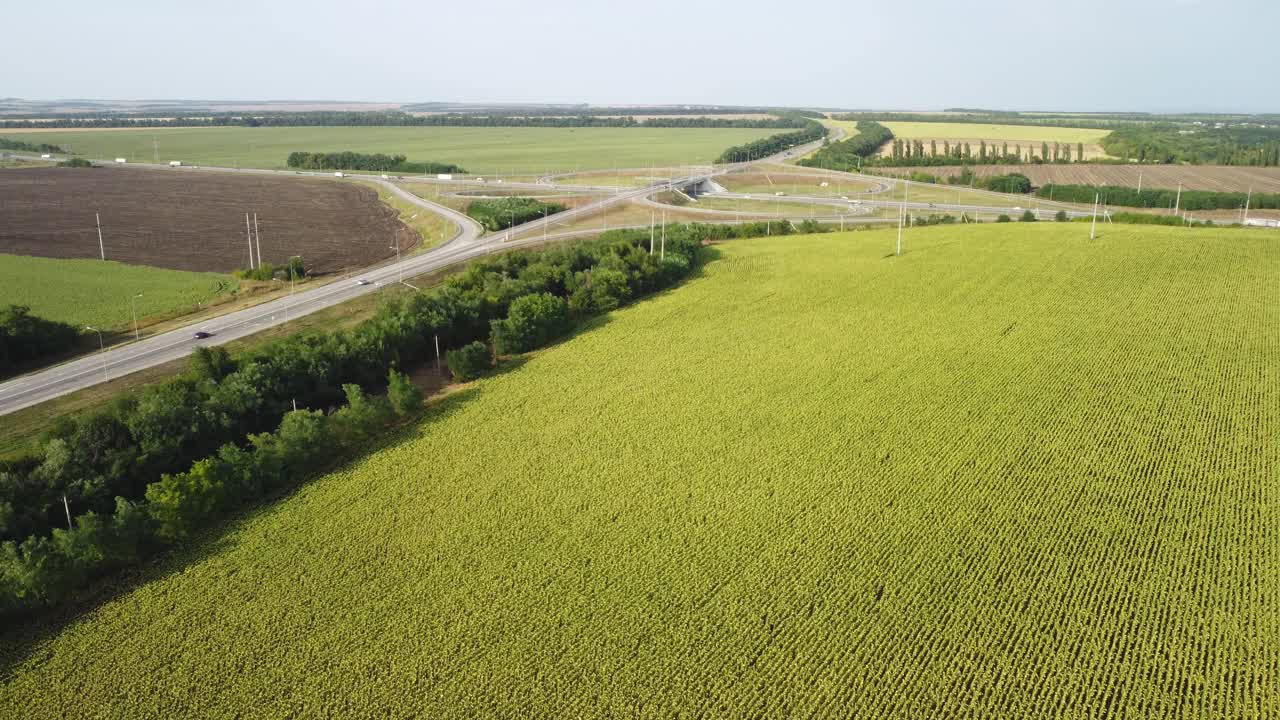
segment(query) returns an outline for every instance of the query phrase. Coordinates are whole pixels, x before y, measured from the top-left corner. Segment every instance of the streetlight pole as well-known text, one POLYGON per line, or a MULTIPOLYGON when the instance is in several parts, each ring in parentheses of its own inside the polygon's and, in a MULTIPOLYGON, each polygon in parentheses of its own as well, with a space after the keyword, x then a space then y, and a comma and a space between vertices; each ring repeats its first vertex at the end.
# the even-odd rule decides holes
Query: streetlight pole
POLYGON ((131 299, 131 307, 135 332, 135 340, 139 340, 140 336, 136 310, 136 299, 141 297, 144 295, 140 293, 135 295, 131 299))
POLYGON ((102 332, 96 328, 89 326, 85 326, 85 329, 92 330, 98 334, 100 345, 100 354, 102 354, 103 365, 102 366, 104 378, 104 381, 109 380, 106 358, 104 353, 105 349, 102 332))

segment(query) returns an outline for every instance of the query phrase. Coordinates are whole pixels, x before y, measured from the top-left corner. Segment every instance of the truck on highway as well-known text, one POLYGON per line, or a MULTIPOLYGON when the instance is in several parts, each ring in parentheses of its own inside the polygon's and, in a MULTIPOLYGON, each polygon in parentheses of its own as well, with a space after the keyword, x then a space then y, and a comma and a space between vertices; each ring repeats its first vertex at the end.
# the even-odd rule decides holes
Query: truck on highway
POLYGON ((127 163, 127 159, 125 158, 124 158, 119 157, 115 158, 114 162, 119 164, 123 164, 127 163))
POLYGON ((334 176, 340 178, 345 177, 345 173, 339 171, 338 172, 334 172, 334 176))
POLYGON ((441 173, 436 175, 436 180, 452 180, 453 178, 452 174, 445 173, 441 173))
POLYGON ((181 167, 183 163, 179 160, 173 160, 168 163, 170 167, 181 167))
POLYGON ((41 155, 42 160, 43 159, 49 159, 51 158, 51 154, 47 153, 45 153, 41 155))

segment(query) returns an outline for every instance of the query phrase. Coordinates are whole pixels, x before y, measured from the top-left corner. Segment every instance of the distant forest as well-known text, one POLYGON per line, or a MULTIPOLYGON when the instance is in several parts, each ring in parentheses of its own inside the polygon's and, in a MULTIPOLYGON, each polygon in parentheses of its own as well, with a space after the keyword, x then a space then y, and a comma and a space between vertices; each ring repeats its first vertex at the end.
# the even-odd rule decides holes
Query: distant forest
POLYGON ((1220 128, 1206 127, 1185 128, 1167 127, 1133 127, 1116 130, 1102 139, 1101 144, 1108 154, 1126 160, 1134 160, 1144 163, 1180 163, 1246 166, 1280 166, 1280 127, 1247 125, 1220 128))
POLYGON ((793 113, 766 118, 670 117, 637 120, 632 116, 606 117, 586 114, 557 116, 454 113, 429 115, 415 115, 402 112, 322 112, 289 113, 185 115, 173 117, 141 117, 117 115, 90 117, 57 117, 46 120, 0 120, 0 129, 15 128, 25 129, 167 127, 288 127, 311 126, 506 127, 627 127, 694 128, 804 128, 807 116, 817 113, 793 113))

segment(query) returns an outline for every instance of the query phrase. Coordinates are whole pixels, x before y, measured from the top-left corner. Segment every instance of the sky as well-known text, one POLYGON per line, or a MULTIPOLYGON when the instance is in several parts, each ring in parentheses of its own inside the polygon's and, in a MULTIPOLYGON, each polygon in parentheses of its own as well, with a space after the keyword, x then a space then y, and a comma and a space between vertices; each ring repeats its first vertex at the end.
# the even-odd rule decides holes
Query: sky
POLYGON ((222 0, 204 3, 142 0, 45 0, 9 3, 0 51, 0 97, 26 98, 527 102, 618 104, 690 103, 921 110, 966 107, 1031 110, 1280 112, 1280 65, 1274 39, 1280 27, 1278 0, 926 0, 783 2, 776 0, 610 2, 599 0, 419 0, 410 3, 373 0, 222 0))

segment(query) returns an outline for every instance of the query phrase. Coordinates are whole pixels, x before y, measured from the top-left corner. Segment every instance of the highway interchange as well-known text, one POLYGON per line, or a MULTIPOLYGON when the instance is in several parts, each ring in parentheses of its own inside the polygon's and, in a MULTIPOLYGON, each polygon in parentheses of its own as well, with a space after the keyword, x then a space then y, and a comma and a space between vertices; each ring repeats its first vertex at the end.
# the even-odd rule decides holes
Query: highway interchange
MULTIPOLYGON (((816 149, 821 141, 753 161, 707 168, 690 168, 684 175, 633 188, 605 188, 552 183, 560 178, 543 178, 537 183, 506 183, 505 188, 608 190, 609 194, 594 201, 547 218, 534 220, 506 231, 485 235, 482 228, 468 216, 407 191, 397 182, 377 176, 357 176, 362 180, 378 183, 403 200, 450 219, 457 229, 452 239, 429 251, 367 269, 353 278, 343 279, 105 350, 0 383, 0 416, 96 384, 183 357, 197 346, 223 344, 378 290, 412 277, 446 268, 491 253, 598 231, 552 232, 552 226, 595 215, 615 205, 646 199, 662 189, 685 187, 762 163, 775 162, 816 149), (206 339, 193 339, 196 330, 210 334, 206 339)), ((971 212, 1008 212, 1009 207, 907 202, 908 210, 971 212)), ((843 200, 830 197, 791 196, 777 199, 778 203, 841 206, 841 213, 867 214, 843 200)), ((203 167, 184 171, 323 175, 327 173, 203 167)), ((857 204, 863 208, 903 206, 899 201, 866 199, 857 204)), ((723 192, 712 195, 731 199, 754 197, 747 194, 723 192)), ((723 222, 734 212, 703 210, 723 222)), ((133 165, 137 167, 167 167, 152 165, 133 165)))

